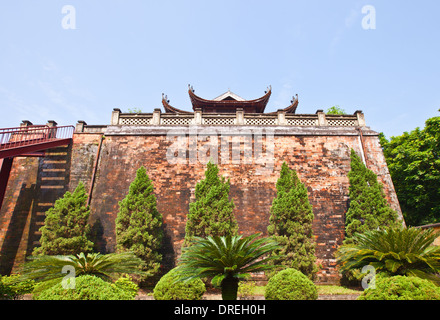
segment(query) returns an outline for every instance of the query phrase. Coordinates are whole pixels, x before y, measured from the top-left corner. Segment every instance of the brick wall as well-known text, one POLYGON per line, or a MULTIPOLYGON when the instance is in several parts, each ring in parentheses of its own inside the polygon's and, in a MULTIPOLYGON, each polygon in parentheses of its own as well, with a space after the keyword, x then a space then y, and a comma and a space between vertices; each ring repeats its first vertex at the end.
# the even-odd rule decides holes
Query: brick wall
MULTIPOLYGON (((239 226, 239 232, 245 235, 261 232, 265 235, 269 219, 271 203, 276 194, 275 186, 283 160, 298 172, 300 179, 306 184, 315 217, 313 226, 317 247, 316 254, 321 267, 319 275, 321 281, 338 281, 334 252, 343 240, 345 215, 348 205, 348 179, 347 174, 350 169, 350 148, 361 154, 362 148, 359 137, 354 130, 342 131, 334 128, 326 131, 291 134, 277 133, 274 137, 273 169, 266 164, 246 163, 219 158, 220 174, 230 179, 230 195, 236 206, 235 213, 239 226)), ((158 202, 158 209, 163 216, 166 236, 164 241, 165 265, 171 267, 180 253, 190 201, 194 198, 194 190, 197 182, 204 178, 205 164, 196 160, 174 164, 167 160, 167 152, 173 144, 163 132, 147 130, 132 130, 124 132, 119 129, 112 133, 109 129, 102 144, 91 201, 91 223, 96 230, 100 230, 102 235, 97 244, 98 249, 104 252, 113 252, 115 247, 115 221, 118 210, 118 202, 125 197, 139 167, 144 165, 153 182, 158 202)), ((25 206, 30 200, 26 197, 18 198, 22 187, 29 188, 34 184, 38 190, 37 176, 42 170, 42 160, 23 159, 15 163, 8 188, 8 195, 0 215, 1 230, 0 245, 7 239, 6 233, 15 233, 16 225, 11 217, 19 206, 25 206)), ((101 134, 79 133, 74 135, 74 141, 65 164, 68 175, 63 185, 71 191, 81 180, 89 189, 101 134)), ((376 133, 367 130, 363 138, 367 163, 383 183, 386 194, 392 206, 400 211, 395 193, 376 133)), ((230 144, 230 154, 236 151, 244 153, 243 144, 230 144)), ((39 203, 51 204, 54 200, 37 199, 38 193, 29 196, 39 203)), ((27 247, 35 245, 28 240, 15 238, 12 242, 28 242, 27 247)), ((210 141, 198 141, 198 148, 204 148, 210 141)), ((17 248, 16 260, 21 262, 23 257, 17 248)), ((22 213, 22 226, 26 215, 22 213)))

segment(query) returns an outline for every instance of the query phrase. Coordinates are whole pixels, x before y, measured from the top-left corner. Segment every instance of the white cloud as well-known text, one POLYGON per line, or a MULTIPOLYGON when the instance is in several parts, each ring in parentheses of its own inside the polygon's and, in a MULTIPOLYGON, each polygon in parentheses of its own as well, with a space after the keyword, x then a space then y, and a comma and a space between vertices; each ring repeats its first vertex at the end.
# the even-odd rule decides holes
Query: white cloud
POLYGON ((352 28, 355 23, 359 20, 358 18, 360 13, 359 10, 353 9, 352 8, 350 12, 345 19, 345 24, 346 28, 352 28))

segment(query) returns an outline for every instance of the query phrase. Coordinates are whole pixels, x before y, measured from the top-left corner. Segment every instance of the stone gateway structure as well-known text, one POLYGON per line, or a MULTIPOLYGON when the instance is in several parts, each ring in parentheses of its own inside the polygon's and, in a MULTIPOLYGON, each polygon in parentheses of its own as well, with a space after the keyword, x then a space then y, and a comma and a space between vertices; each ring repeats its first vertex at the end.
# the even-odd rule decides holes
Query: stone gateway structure
POLYGON ((115 248, 115 221, 119 207, 117 203, 125 197, 139 167, 144 166, 153 182, 159 211, 163 215, 165 236, 163 247, 164 267, 172 267, 180 253, 190 201, 194 201, 194 192, 197 182, 204 178, 206 164, 210 159, 218 164, 221 175, 230 179, 230 195, 236 206, 234 213, 238 222, 240 234, 247 235, 259 232, 267 234, 271 205, 276 193, 275 187, 283 161, 296 171, 308 190, 309 199, 314 211, 313 227, 316 244, 316 254, 319 265, 318 279, 322 282, 337 282, 339 278, 334 252, 344 239, 345 215, 348 208, 348 197, 350 161, 350 149, 354 149, 382 183, 388 202, 403 220, 398 201, 379 141, 378 133, 366 126, 363 113, 359 110, 352 115, 329 115, 320 110, 313 114, 297 114, 298 96, 294 97, 287 107, 276 112, 263 113, 271 95, 270 87, 260 99, 246 100, 229 91, 212 100, 201 99, 190 86, 188 92, 193 108, 190 112, 172 107, 166 95, 161 98, 164 110, 155 108, 153 113, 124 113, 117 109, 112 110, 110 125, 89 125, 83 121, 78 121, 71 145, 48 150, 43 157, 18 157, 14 162, 0 215, 0 273, 5 274, 13 272, 38 243, 40 235, 38 230, 43 225, 46 211, 67 191, 73 191, 81 180, 89 191, 89 201, 91 210, 90 223, 98 240, 95 245, 102 252, 113 252, 115 248))

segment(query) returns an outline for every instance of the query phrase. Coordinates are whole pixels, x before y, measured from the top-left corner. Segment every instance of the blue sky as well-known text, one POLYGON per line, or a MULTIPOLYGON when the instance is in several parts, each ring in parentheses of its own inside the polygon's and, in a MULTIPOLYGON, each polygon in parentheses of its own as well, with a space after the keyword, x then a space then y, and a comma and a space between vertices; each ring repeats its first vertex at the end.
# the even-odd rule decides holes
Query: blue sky
POLYGON ((440 101, 440 0, 401 1, 391 0, 373 1, 340 0, 330 1, 319 0, 289 1, 230 0, 143 1, 137 0, 117 1, 53 0, 31 1, 18 0, 0 2, 0 127, 16 127, 24 119, 39 125, 53 119, 61 125, 74 125, 79 119, 91 124, 109 124, 112 109, 117 107, 127 112, 129 108, 138 108, 145 112, 161 107, 161 94, 165 93, 174 107, 190 110, 191 106, 187 91, 188 84, 192 85, 199 96, 210 99, 230 90, 246 99, 259 98, 270 84, 273 92, 266 110, 273 111, 288 106, 292 96, 299 94, 298 113, 311 113, 337 105, 351 113, 363 109, 369 127, 391 137, 424 125, 425 119, 439 115, 440 101), (376 9, 376 30, 365 30, 361 25, 366 15, 361 10, 367 4, 376 9), (61 11, 66 4, 75 8, 75 29, 64 29, 62 23, 67 14, 61 11))

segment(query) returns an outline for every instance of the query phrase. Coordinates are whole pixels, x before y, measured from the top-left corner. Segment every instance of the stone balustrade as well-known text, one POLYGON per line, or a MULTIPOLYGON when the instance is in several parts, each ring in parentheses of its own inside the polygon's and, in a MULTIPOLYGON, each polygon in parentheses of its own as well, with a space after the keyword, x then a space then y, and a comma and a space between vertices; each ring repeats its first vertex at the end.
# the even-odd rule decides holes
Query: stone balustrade
POLYGON ((318 110, 315 114, 287 114, 281 110, 274 114, 245 114, 242 109, 237 109, 236 114, 219 114, 207 113, 203 114, 200 109, 191 114, 182 114, 162 113, 160 109, 155 109, 153 113, 122 113, 120 109, 114 109, 112 113, 111 125, 118 126, 176 126, 199 125, 215 126, 216 125, 229 126, 233 125, 268 126, 331 126, 354 127, 365 127, 365 121, 363 111, 357 111, 352 115, 331 115, 325 114, 322 110, 318 110))

